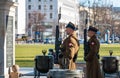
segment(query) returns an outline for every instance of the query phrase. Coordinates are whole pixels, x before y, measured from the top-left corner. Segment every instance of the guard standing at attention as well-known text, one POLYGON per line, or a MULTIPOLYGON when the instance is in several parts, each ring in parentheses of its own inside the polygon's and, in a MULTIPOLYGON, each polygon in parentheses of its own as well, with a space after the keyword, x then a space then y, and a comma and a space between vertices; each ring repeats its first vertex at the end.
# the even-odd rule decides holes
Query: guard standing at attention
POLYGON ((69 22, 67 26, 66 27, 66 32, 68 36, 63 42, 61 45, 61 54, 59 56, 59 60, 60 68, 64 69, 68 69, 72 70, 76 69, 76 65, 75 62, 77 59, 78 52, 79 48, 79 42, 75 31, 76 29, 74 24, 70 22, 69 22))
POLYGON ((88 30, 88 35, 90 38, 88 41, 88 53, 85 58, 86 64, 86 75, 87 77, 85 78, 103 78, 101 73, 99 61, 99 52, 100 44, 96 36, 96 32, 99 30, 94 27, 90 26, 88 30))

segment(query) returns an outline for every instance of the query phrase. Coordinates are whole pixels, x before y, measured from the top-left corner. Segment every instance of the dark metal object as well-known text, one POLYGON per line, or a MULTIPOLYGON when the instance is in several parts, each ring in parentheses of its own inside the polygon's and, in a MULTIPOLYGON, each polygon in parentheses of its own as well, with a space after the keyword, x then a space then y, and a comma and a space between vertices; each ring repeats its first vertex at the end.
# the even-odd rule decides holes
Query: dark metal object
POLYGON ((45 56, 47 51, 46 50, 42 50, 43 55, 45 56))
POLYGON ((119 73, 118 69, 119 71, 119 66, 118 68, 119 64, 117 57, 109 56, 107 57, 103 57, 102 60, 102 69, 105 77, 105 73, 110 74, 117 73, 118 78, 120 78, 119 73))
POLYGON ((114 51, 110 50, 109 51, 110 56, 112 56, 113 52, 114 51))
POLYGON ((61 18, 61 7, 59 8, 58 21, 58 25, 56 25, 56 31, 55 44, 55 51, 56 53, 54 61, 55 64, 58 64, 58 56, 60 52, 61 38, 60 40, 59 29, 59 21, 61 18))
POLYGON ((103 70, 104 72, 109 74, 113 73, 118 72, 118 59, 117 61, 116 57, 103 57, 102 60, 103 66, 103 70))
POLYGON ((45 56, 45 55, 45 51, 41 51, 44 53, 44 55, 39 55, 35 57, 35 63, 34 74, 34 78, 36 78, 40 76, 40 73, 46 73, 50 70, 48 69, 53 69, 54 61, 53 57, 54 56, 50 55, 45 56))
MULTIPOLYGON (((88 27, 89 22, 90 18, 89 20, 90 16, 89 18, 89 12, 87 11, 85 11, 85 23, 84 36, 84 58, 87 56, 88 52, 88 44, 87 39, 88 41, 87 36, 87 31, 89 30, 87 30, 89 26, 88 27)), ((84 60, 86 61, 85 58, 84 60)))
POLYGON ((59 35, 59 26, 57 24, 56 29, 56 33, 55 46, 55 51, 56 53, 54 63, 57 64, 58 64, 58 56, 60 52, 60 48, 61 42, 59 35))
POLYGON ((86 57, 88 53, 88 48, 87 35, 87 29, 84 29, 84 57, 86 57))
MULTIPOLYGON (((86 16, 85 23, 84 36, 84 58, 87 56, 88 52, 88 48, 87 35, 87 26, 88 22, 87 15, 86 16)), ((85 58, 84 60, 86 61, 85 58)))

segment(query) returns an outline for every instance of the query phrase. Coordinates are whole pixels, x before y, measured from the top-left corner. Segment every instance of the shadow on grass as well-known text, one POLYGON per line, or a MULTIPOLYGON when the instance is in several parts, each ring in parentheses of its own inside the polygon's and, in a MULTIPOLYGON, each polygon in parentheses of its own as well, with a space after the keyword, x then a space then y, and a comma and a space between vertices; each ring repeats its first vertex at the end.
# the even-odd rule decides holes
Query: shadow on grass
POLYGON ((35 63, 34 64, 34 60, 18 60, 14 61, 17 62, 15 63, 21 67, 34 67, 35 63))

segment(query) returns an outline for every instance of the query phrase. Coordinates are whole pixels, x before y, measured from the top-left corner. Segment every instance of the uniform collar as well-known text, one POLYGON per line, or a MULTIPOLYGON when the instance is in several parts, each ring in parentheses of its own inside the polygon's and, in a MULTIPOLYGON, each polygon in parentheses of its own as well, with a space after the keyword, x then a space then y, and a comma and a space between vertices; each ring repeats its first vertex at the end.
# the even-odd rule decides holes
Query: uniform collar
POLYGON ((91 40, 97 37, 95 36, 97 35, 94 35, 89 39, 91 40))
POLYGON ((69 37, 75 35, 77 33, 73 32, 70 36, 69 34, 69 37))
POLYGON ((94 35, 90 38, 96 38, 96 35, 94 35))

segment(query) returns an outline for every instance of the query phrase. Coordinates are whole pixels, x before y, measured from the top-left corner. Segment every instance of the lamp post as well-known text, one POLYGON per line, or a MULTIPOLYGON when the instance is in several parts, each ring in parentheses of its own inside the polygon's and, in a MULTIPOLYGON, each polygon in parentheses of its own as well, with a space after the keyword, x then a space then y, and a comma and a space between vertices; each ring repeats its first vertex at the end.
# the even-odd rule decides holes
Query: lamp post
POLYGON ((59 26, 59 21, 61 18, 61 7, 59 8, 58 19, 58 24, 59 26))
POLYGON ((111 20, 112 28, 112 43, 114 43, 114 30, 113 17, 113 4, 109 7, 111 7, 111 12, 112 22, 111 20))
POLYGON ((88 16, 88 26, 86 27, 89 27, 90 23, 90 0, 88 0, 89 7, 87 8, 89 9, 88 16))
POLYGON ((31 34, 31 39, 33 39, 33 25, 31 25, 31 30, 30 28, 31 34))

